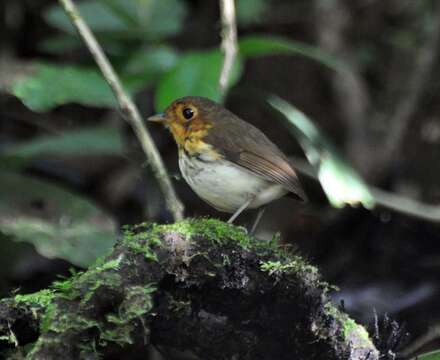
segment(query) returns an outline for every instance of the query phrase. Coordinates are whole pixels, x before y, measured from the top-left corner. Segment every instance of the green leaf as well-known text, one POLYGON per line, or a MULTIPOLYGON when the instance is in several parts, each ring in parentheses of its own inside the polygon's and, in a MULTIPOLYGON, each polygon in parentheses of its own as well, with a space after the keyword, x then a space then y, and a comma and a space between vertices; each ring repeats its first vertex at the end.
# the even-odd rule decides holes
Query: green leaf
POLYGON ((123 70, 124 76, 124 81, 125 85, 135 91, 140 90, 145 88, 158 80, 160 76, 174 67, 178 60, 178 54, 170 47, 163 46, 154 48, 142 49, 134 53, 129 59, 123 70))
POLYGON ((331 204, 335 207, 342 207, 346 204, 352 205, 356 205, 360 203, 367 208, 373 208, 375 204, 374 198, 365 182, 350 165, 346 162, 333 145, 311 121, 301 112, 287 102, 276 96, 271 96, 268 100, 271 106, 281 113, 293 125, 292 129, 295 135, 303 149, 310 163, 317 169, 320 182, 331 204))
MULTIPOLYGON (((132 13, 137 19, 137 24, 143 37, 149 39, 157 39, 177 34, 182 30, 186 13, 185 3, 183 1, 175 0, 139 0, 130 2, 138 5, 135 8, 132 4, 132 13)), ((118 0, 123 6, 127 6, 127 0, 118 0)))
POLYGON ((124 72, 128 74, 159 74, 169 70, 176 65, 178 59, 178 55, 174 49, 168 46, 160 46, 156 47, 152 47, 138 50, 128 60, 124 68, 124 72))
POLYGON ((29 161, 39 156, 48 154, 63 155, 109 154, 123 154, 124 147, 121 135, 118 129, 109 127, 95 127, 69 131, 59 135, 44 135, 27 142, 6 147, 0 154, 1 167, 12 168, 16 170, 26 166, 29 161), (17 161, 14 167, 13 160, 17 161), (12 162, 12 166, 7 165, 12 162))
MULTIPOLYGON (((97 32, 110 31, 116 32, 117 31, 123 31, 127 29, 127 24, 118 16, 112 12, 110 8, 100 1, 83 1, 76 4, 79 10, 86 23, 90 26, 92 30, 97 32)), ((69 18, 59 4, 49 7, 45 12, 44 17, 48 24, 70 34, 76 34, 76 31, 69 18)))
POLYGON ((111 90, 108 85, 102 77, 96 70, 80 67, 43 64, 36 64, 34 72, 24 77, 22 77, 12 84, 12 93, 23 101, 26 106, 35 111, 47 111, 59 105, 70 103, 75 103, 92 106, 112 107, 116 106, 116 101, 111 90))
POLYGON ((254 35, 241 38, 239 44, 240 53, 244 58, 272 55, 297 55, 309 58, 331 69, 338 71, 343 71, 344 67, 342 63, 330 55, 318 48, 301 42, 294 41, 279 37, 271 36, 262 36, 254 35))
MULTIPOLYGON (((158 1, 146 0, 133 0, 129 1, 123 0, 86 0, 77 4, 80 13, 86 22, 95 33, 99 36, 105 34, 120 37, 127 39, 150 40, 163 38, 177 33, 182 30, 183 22, 186 11, 185 4, 177 0, 162 0, 158 1)), ((51 25, 67 33, 74 34, 75 31, 69 19, 62 8, 58 5, 54 5, 47 10, 45 14, 46 21, 51 25)))
POLYGON ((440 350, 435 350, 437 351, 434 351, 417 356, 417 359, 420 360, 440 360, 440 350))
POLYGON ((79 37, 66 34, 59 35, 53 36, 45 39, 38 44, 38 48, 45 52, 56 54, 63 54, 69 51, 71 51, 81 47, 83 45, 79 37))
MULTIPOLYGON (((222 95, 219 85, 219 78, 223 62, 223 54, 217 49, 209 51, 195 52, 188 53, 181 57, 176 66, 168 73, 161 78, 156 92, 156 110, 161 111, 169 105, 173 101, 178 98, 189 95, 194 96, 203 96, 211 99, 215 101, 222 101, 222 95)), ((242 62, 240 58, 236 59, 232 72, 229 84, 231 86, 237 82, 241 74, 242 68, 242 62)))
POLYGON ((0 231, 16 240, 33 244, 39 253, 49 258, 62 258, 76 265, 85 267, 92 263, 97 257, 106 253, 114 244, 116 237, 116 226, 113 220, 94 205, 80 196, 69 192, 59 187, 46 182, 17 174, 2 171, 0 175, 0 231))

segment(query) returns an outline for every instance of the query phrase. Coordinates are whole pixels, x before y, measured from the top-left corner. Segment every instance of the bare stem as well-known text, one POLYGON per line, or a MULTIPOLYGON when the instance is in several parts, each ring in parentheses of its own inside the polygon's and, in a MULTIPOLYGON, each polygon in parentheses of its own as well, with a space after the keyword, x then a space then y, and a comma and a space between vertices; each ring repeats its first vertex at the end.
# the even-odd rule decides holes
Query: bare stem
POLYGON ((169 176, 158 151, 150 135, 143 122, 139 111, 134 103, 124 89, 118 77, 100 45, 90 29, 81 16, 76 6, 72 0, 58 0, 76 28, 80 36, 91 53, 102 73, 105 79, 111 88, 117 100, 123 116, 125 120, 129 123, 141 144, 143 150, 147 157, 155 176, 158 181, 166 202, 166 206, 171 213, 176 221, 182 219, 184 208, 175 191, 169 176))
POLYGON ((225 92, 229 84, 232 70, 238 52, 237 37, 237 30, 235 6, 234 0, 220 0, 221 17, 222 25, 222 49, 224 53, 224 60, 219 80, 219 86, 223 94, 225 92))

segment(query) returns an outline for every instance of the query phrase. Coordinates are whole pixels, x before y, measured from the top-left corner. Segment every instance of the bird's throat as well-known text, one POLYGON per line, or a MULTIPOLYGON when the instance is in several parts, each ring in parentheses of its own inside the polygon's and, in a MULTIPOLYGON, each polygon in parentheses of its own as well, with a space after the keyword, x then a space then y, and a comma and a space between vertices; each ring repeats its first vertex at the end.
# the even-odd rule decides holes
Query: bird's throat
POLYGON ((178 146, 179 150, 184 150, 188 155, 193 156, 199 154, 209 152, 213 152, 212 147, 203 140, 212 126, 210 123, 198 121, 193 121, 190 125, 186 126, 185 124, 174 122, 169 125, 169 128, 178 146))

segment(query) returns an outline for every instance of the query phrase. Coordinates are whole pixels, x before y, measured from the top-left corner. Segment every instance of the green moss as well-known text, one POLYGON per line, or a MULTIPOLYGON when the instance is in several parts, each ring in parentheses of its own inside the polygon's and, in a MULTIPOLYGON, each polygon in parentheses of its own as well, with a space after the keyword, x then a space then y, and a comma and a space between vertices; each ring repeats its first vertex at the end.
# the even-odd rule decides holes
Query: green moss
POLYGON ((118 270, 122 261, 123 257, 122 253, 120 256, 115 259, 109 260, 111 261, 106 261, 106 257, 101 257, 96 260, 94 265, 90 268, 92 268, 97 272, 102 272, 108 270, 118 270))
POLYGON ((125 298, 119 308, 119 317, 125 322, 138 318, 148 313, 152 309, 153 305, 152 299, 152 295, 156 290, 155 284, 150 284, 146 286, 133 286, 128 289, 125 293, 125 298))
MULTIPOLYGON (((312 279, 318 280, 319 276, 319 273, 317 268, 309 264, 300 257, 295 255, 283 254, 278 253, 277 255, 282 257, 280 260, 272 260, 261 262, 260 267, 261 271, 266 272, 271 276, 279 277, 284 274, 288 275, 293 274, 300 277, 303 277, 307 275, 312 279)), ((326 283, 320 282, 323 288, 324 292, 328 291, 326 283)))
POLYGON ((208 218, 202 218, 198 219, 186 219, 173 224, 157 224, 145 223, 130 227, 128 226, 124 227, 124 243, 132 250, 137 253, 142 253, 150 261, 158 261, 157 256, 154 250, 162 245, 161 240, 163 234, 168 233, 177 233, 189 240, 197 236, 201 237, 216 244, 222 245, 226 245, 231 242, 236 243, 245 248, 249 248, 253 244, 252 240, 243 229, 216 219, 208 218))
POLYGON ((213 242, 220 244, 224 244, 229 241, 235 242, 246 248, 250 246, 250 238, 244 230, 242 229, 214 218, 201 218, 199 219, 188 219, 169 225, 158 225, 154 226, 153 231, 165 232, 168 231, 173 231, 183 235, 187 238, 190 238, 196 235, 201 236, 213 242))
POLYGON ((40 323, 40 327, 41 333, 44 333, 48 331, 52 322, 53 319, 55 318, 57 306, 55 304, 51 303, 47 305, 45 313, 40 323))
POLYGON ((34 305, 38 305, 42 307, 47 307, 52 301, 53 300, 55 291, 51 289, 45 289, 35 293, 22 295, 23 294, 20 294, 16 295, 14 299, 17 304, 24 303, 34 305))
POLYGON ((343 332, 344 339, 350 339, 353 335, 357 335, 357 337, 366 342, 370 343, 369 333, 366 331, 364 327, 358 324, 346 314, 337 309, 335 306, 330 303, 327 303, 324 308, 326 314, 334 318, 341 324, 343 332))
POLYGON ((104 273, 100 276, 96 276, 96 272, 89 270, 84 278, 80 280, 80 283, 76 286, 86 288, 87 290, 83 296, 80 304, 85 304, 89 302, 93 297, 97 289, 101 287, 106 287, 110 289, 116 289, 118 290, 122 282, 120 274, 108 272, 104 273))
MULTIPOLYGON (((92 352, 95 340, 101 345, 113 342, 121 345, 133 343, 134 339, 153 306, 153 293, 156 289, 155 284, 149 284, 145 286, 136 285, 121 289, 122 279, 119 271, 122 264, 126 264, 128 259, 121 255, 108 261, 105 257, 99 259, 86 272, 73 274, 71 278, 55 282, 51 289, 29 295, 17 295, 16 302, 33 302, 43 305, 46 310, 40 324, 42 334, 49 332, 65 332, 71 330, 77 333, 91 328, 95 329, 97 337, 84 344, 86 352, 92 352), (93 300, 97 290, 103 286, 115 291, 120 295, 122 302, 117 309, 105 315, 99 320, 90 319, 84 315, 95 306, 93 300), (81 301, 71 302, 80 297, 81 301), (58 297, 60 301, 52 301, 58 297)), ((318 278, 317 269, 287 250, 278 246, 277 237, 270 241, 264 241, 248 236, 245 230, 216 219, 201 218, 203 219, 188 219, 170 225, 142 224, 125 229, 122 244, 136 253, 142 254, 148 261, 157 261, 157 249, 161 247, 164 234, 179 234, 188 240, 206 240, 220 246, 238 245, 269 260, 261 263, 261 270, 273 275, 305 273, 313 275, 312 279, 318 278)), ((191 302, 185 299, 171 300, 170 305, 171 310, 183 316, 191 307, 191 302)), ((216 265, 228 267, 234 260, 227 255, 228 251, 215 252, 216 265)), ((350 333, 360 326, 341 315, 338 318, 344 326, 344 336, 350 336, 350 333)), ((340 314, 338 310, 330 308, 336 315, 340 314)), ((208 258, 208 254, 196 254, 191 256, 202 255, 208 258)), ((145 337, 149 330, 144 326, 145 337)), ((38 340, 36 347, 42 341, 43 336, 38 340)), ((212 272, 212 276, 216 276, 217 272, 212 272)))
POLYGON ((283 274, 283 273, 288 274, 303 272, 311 273, 317 275, 319 271, 314 266, 307 264, 301 257, 295 256, 285 261, 279 261, 281 260, 274 261, 270 261, 262 262, 260 268, 262 271, 267 272, 271 275, 275 275, 279 276, 283 274))
POLYGON ((196 237, 201 237, 217 245, 237 244, 246 249, 256 250, 257 252, 269 250, 271 252, 282 253, 286 250, 278 248, 278 237, 276 236, 272 241, 260 240, 248 235, 245 229, 229 224, 217 219, 211 218, 198 218, 196 219, 187 219, 171 224, 161 224, 145 223, 134 226, 128 226, 124 227, 124 243, 131 249, 138 253, 144 253, 148 260, 158 260, 153 248, 161 246, 161 239, 163 234, 168 233, 176 233, 181 235, 190 240, 196 237))
POLYGON ((129 248, 136 253, 144 254, 145 258, 149 261, 157 261, 157 254, 153 251, 154 247, 158 247, 162 245, 158 234, 150 229, 147 231, 141 231, 150 225, 147 223, 143 223, 131 227, 125 226, 123 230, 124 242, 127 246, 129 248))
MULTIPOLYGON (((104 344, 107 342, 114 342, 122 346, 125 344, 133 344, 132 334, 134 330, 138 331, 134 326, 133 320, 139 319, 143 325, 143 317, 153 308, 152 294, 156 289, 153 283, 146 286, 133 286, 126 290, 124 300, 119 307, 117 314, 108 314, 106 317, 108 324, 105 329, 101 329, 100 338, 100 345, 104 344)), ((149 335, 149 330, 144 326, 145 336, 149 335)))

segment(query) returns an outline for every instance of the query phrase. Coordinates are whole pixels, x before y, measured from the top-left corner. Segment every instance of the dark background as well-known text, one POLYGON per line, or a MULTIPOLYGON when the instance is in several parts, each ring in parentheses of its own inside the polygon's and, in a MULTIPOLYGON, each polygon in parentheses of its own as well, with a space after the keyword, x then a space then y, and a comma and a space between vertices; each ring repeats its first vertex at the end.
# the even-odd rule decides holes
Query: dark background
MULTIPOLYGON (((120 225, 145 221, 172 221, 134 134, 108 101, 99 102, 85 91, 84 99, 66 97, 42 109, 40 96, 46 95, 49 103, 65 88, 76 94, 95 85, 80 72, 72 75, 74 79, 54 76, 38 80, 36 63, 94 69, 91 57, 75 36, 50 23, 48 14, 57 2, 48 0, 3 0, 0 5, 0 265, 0 295, 5 296, 15 291, 28 292, 48 286, 56 277, 68 275, 72 267, 84 267, 113 243, 115 230, 120 225), (82 225, 67 236, 63 226, 77 221, 82 225), (85 216, 72 211, 72 205, 88 208, 85 216), (18 93, 16 85, 21 81, 28 85, 26 93, 18 93), (58 195, 51 186, 69 193, 58 195)), ((225 102, 229 109, 260 128, 289 155, 304 157, 297 142, 261 100, 261 92, 274 93, 294 104, 312 118, 369 184, 430 204, 440 204, 440 111, 439 78, 440 5, 434 0, 258 0, 238 0, 239 38, 252 34, 278 35, 289 41, 299 41, 315 47, 319 51, 318 61, 296 54, 267 53, 263 56, 243 58, 241 77, 230 90, 225 102), (324 56, 332 56, 343 64, 346 70, 339 73, 321 64, 324 56)), ((438 224, 380 208, 370 211, 360 208, 335 209, 329 205, 316 181, 303 177, 303 182, 312 201, 304 206, 285 198, 269 206, 257 235, 269 239, 279 231, 282 242, 294 244, 300 253, 320 268, 324 279, 340 288, 334 295, 336 303, 343 300, 345 309, 362 324, 373 323, 375 310, 380 318, 386 313, 405 327, 410 334, 409 343, 440 322, 440 229, 438 224)), ((135 32, 128 28, 113 29, 111 22, 96 31, 99 39, 126 83, 145 117, 155 112, 161 85, 163 93, 172 92, 161 82, 183 56, 195 51, 219 48, 221 27, 217 1, 161 1, 165 9, 152 27, 135 32), (140 56, 156 46, 166 46, 167 50, 156 61, 140 56), (163 24, 165 31, 151 31, 163 24)), ((158 126, 148 126, 171 174, 178 192, 185 204, 187 216, 213 216, 226 219, 195 196, 178 174, 176 147, 169 133, 158 126)), ((202 82, 212 68, 205 68, 198 80, 187 71, 190 81, 202 82)), ((250 213, 238 218, 238 224, 247 225, 255 214, 250 213)))

